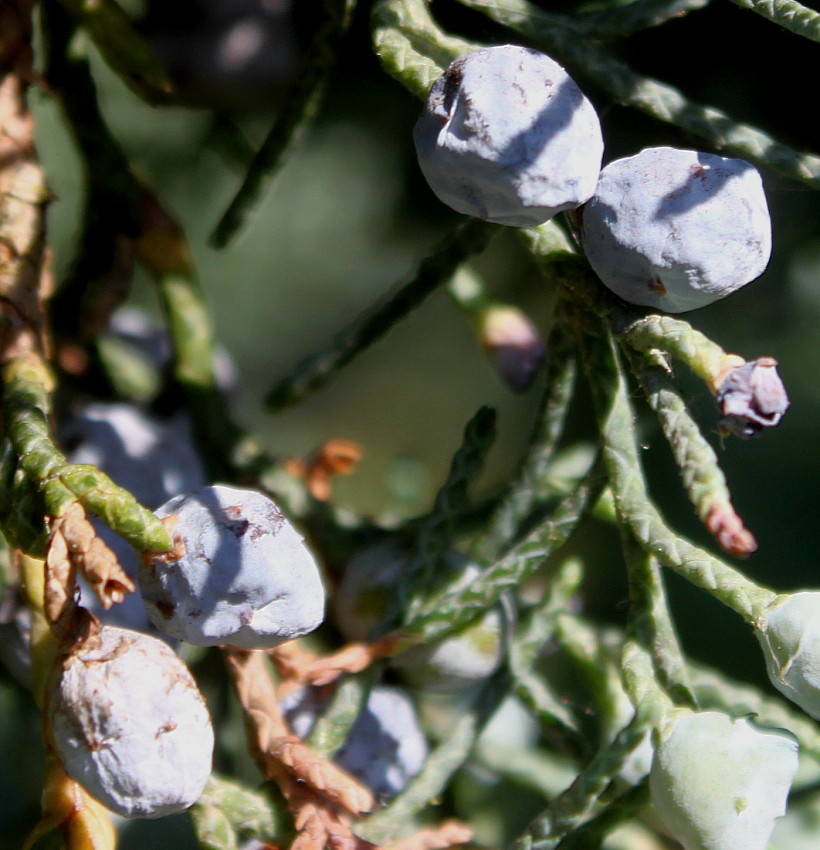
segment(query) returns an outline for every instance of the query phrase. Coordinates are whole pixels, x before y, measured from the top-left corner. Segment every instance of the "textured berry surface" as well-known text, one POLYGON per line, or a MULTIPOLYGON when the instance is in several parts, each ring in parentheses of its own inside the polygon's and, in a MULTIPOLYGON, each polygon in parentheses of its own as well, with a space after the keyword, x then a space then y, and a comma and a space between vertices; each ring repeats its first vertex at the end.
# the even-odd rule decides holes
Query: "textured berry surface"
POLYGON ((210 774, 214 737, 206 705, 189 671, 166 644, 156 638, 107 625, 100 630, 98 644, 92 643, 67 658, 49 705, 54 743, 67 772, 110 809, 125 817, 156 818, 189 808, 200 795, 210 774))
POLYGON ((603 145, 600 124, 594 108, 562 67, 539 51, 512 45, 479 49, 456 59, 433 85, 423 113, 415 126, 415 143, 421 170, 437 197, 457 211, 496 223, 517 226, 537 226, 563 210, 578 207, 593 194, 601 163, 603 145))
POLYGON ((257 492, 215 484, 171 500, 155 512, 160 518, 175 517, 173 536, 177 548, 171 556, 161 553, 147 558, 140 570, 139 584, 151 621, 166 634, 201 646, 228 644, 244 648, 268 648, 312 631, 323 621, 324 590, 316 563, 303 540, 270 499, 257 492))
POLYGON ((695 151, 659 147, 645 149, 636 155, 610 163, 602 170, 597 190, 583 211, 584 248, 590 263, 604 284, 626 301, 675 313, 696 309, 727 296, 759 276, 765 269, 771 253, 771 227, 767 204, 759 172, 748 162, 695 151))

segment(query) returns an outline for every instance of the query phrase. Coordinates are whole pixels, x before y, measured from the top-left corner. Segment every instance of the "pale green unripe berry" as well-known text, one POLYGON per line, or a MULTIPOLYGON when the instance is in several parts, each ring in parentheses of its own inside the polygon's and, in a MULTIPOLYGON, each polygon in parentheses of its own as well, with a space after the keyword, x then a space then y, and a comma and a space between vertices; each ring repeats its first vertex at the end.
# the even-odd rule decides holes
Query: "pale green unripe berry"
POLYGON ((686 850, 765 850, 776 820, 785 813, 787 795, 798 766, 798 743, 788 731, 760 727, 745 718, 733 719, 721 713, 681 711, 659 730, 650 775, 650 789, 653 802, 663 821, 686 850))
POLYGON ((820 719, 820 591, 804 591, 783 597, 758 625, 756 633, 765 657, 768 675, 774 687, 815 719, 820 719))

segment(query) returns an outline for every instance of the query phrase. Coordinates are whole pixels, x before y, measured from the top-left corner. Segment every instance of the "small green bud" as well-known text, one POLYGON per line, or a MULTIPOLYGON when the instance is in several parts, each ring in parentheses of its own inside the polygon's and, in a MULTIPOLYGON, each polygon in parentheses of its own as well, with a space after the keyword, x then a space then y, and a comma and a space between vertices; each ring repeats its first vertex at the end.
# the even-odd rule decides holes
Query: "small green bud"
POLYGON ((659 731, 650 774, 650 790, 653 802, 663 821, 686 850, 765 850, 776 820, 785 813, 788 792, 798 766, 798 743, 787 730, 760 727, 745 718, 733 719, 723 713, 680 711, 659 731))
POLYGON ((779 691, 815 719, 820 719, 820 591, 804 591, 781 597, 757 626, 757 636, 763 651, 770 680, 779 691))

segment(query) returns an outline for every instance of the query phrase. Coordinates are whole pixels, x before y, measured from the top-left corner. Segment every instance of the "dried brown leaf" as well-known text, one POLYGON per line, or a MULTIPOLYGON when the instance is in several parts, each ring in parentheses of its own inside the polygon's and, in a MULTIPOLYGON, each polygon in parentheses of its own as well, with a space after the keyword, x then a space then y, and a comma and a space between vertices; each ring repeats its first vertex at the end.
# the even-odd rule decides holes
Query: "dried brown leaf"
POLYGON ((295 736, 276 738, 270 745, 270 754, 288 768, 295 778, 305 783, 332 802, 354 815, 362 815, 372 811, 375 803, 372 793, 335 764, 319 756, 295 736))
POLYGON ((466 825, 454 820, 444 822, 436 827, 421 830, 408 838, 386 846, 385 850, 441 850, 467 843, 472 839, 472 830, 466 825))
POLYGON ((303 682, 319 686, 329 684, 343 674, 348 673, 357 673, 367 668, 370 664, 379 659, 393 654, 400 640, 400 635, 392 633, 372 643, 353 643, 346 646, 336 653, 318 659, 309 666, 303 673, 303 682))
POLYGON ((88 519, 84 507, 78 502, 73 502, 62 515, 53 521, 49 547, 58 546, 61 553, 65 547, 72 563, 86 580, 104 608, 109 609, 113 604, 121 602, 127 594, 134 591, 136 585, 120 565, 114 553, 100 537, 88 519))
POLYGON ((278 706, 276 689, 267 667, 266 652, 224 648, 227 665, 244 712, 250 748, 263 774, 277 783, 294 816, 298 834, 292 846, 298 850, 323 850, 326 846, 336 850, 362 850, 371 846, 354 835, 344 819, 339 807, 356 814, 370 810, 374 804, 372 794, 355 780, 335 765, 317 755, 291 733, 278 706))
POLYGON ((327 847, 331 850, 373 850, 374 846, 354 834, 348 825, 341 821, 336 813, 322 806, 307 803, 300 808, 295 822, 298 833, 291 846, 291 850, 323 850, 327 847))
POLYGON ((76 600, 76 563, 70 556, 68 544, 63 535, 53 530, 48 541, 45 564, 44 610, 49 623, 65 626, 72 617, 77 605, 76 600))
POLYGON ((293 476, 303 478, 312 496, 319 501, 325 501, 330 498, 334 476, 351 474, 362 457, 362 450, 360 445, 352 441, 340 438, 333 438, 326 441, 305 460, 291 458, 285 459, 285 469, 293 476))
POLYGON ((304 682, 304 677, 311 664, 315 662, 317 656, 302 649, 298 640, 292 640, 266 651, 271 659, 281 680, 279 687, 280 694, 304 682))

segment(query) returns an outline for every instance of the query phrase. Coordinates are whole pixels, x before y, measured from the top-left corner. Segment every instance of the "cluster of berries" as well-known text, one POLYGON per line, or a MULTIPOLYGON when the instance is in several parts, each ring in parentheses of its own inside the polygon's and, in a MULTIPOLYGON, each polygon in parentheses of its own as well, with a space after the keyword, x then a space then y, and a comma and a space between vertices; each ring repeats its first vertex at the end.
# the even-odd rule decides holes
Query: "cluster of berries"
MULTIPOLYGON (((420 167, 436 196, 457 211, 495 223, 521 227, 538 226, 562 211, 580 210, 580 237, 589 263, 604 285, 627 302, 675 313, 700 308, 734 292, 763 273, 771 254, 771 226, 760 174, 748 162, 707 153, 663 147, 649 148, 601 168, 604 141, 594 108, 565 70, 548 56, 528 48, 508 45, 479 49, 455 59, 433 85, 414 133, 420 167)), ((657 811, 686 850, 764 850, 777 818, 784 814, 788 792, 798 764, 797 741, 785 730, 760 728, 747 719, 734 719, 720 712, 672 709, 656 726, 650 779, 651 795, 657 811)), ((757 629, 773 685, 815 717, 820 716, 820 665, 816 621, 820 593, 804 593, 783 597, 757 629)), ((751 427, 745 405, 736 433, 751 427)))
MULTIPOLYGON (((421 167, 437 196, 460 212, 512 226, 536 226, 562 211, 583 207, 583 242, 590 263, 605 285, 627 301, 675 312, 695 309, 733 292, 763 272, 771 250, 770 222, 760 177, 748 162, 698 152, 656 147, 601 168, 603 144, 598 115, 575 83, 551 58, 520 46, 481 49, 455 60, 434 85, 415 133, 421 167)), ((180 472, 179 491, 155 512, 167 522, 175 545, 172 553, 150 553, 134 568, 149 621, 164 637, 197 645, 269 648, 314 630, 324 618, 325 592, 319 569, 301 537, 273 502, 256 492, 223 486, 199 486, 203 473, 193 463, 180 472)), ((156 817, 186 808, 197 799, 210 772, 213 738, 208 712, 191 675, 166 642, 107 624, 93 641, 67 656, 48 704, 54 743, 68 773, 123 817, 156 817)), ((686 848, 763 847, 784 803, 797 763, 796 743, 783 730, 762 730, 717 712, 679 712, 658 726, 650 786, 657 808, 686 848), (717 790, 708 783, 709 766, 717 756, 724 761, 717 790)), ((423 763, 427 747, 410 705, 399 691, 376 688, 340 759, 382 796, 394 794, 423 763), (370 748, 357 750, 357 728, 370 748), (374 759, 386 752, 391 760, 374 768, 374 759)), ((491 674, 501 659, 501 613, 492 610, 459 635, 396 659, 395 668, 441 692, 467 687, 491 674)), ((773 683, 815 717, 819 716, 818 661, 799 648, 803 626, 793 626, 792 613, 802 621, 816 609, 816 595, 796 595, 781 603, 758 629, 773 683)), ((391 591, 408 559, 400 549, 380 544, 350 562, 333 599, 337 626, 351 639, 365 639, 380 623, 391 591)), ((295 729, 306 733, 321 707, 314 692, 302 691, 286 707, 295 729)), ((477 569, 452 552, 442 565, 448 581, 471 580, 477 569)), ((160 432, 146 427, 144 445, 157 452, 160 432)), ((101 422, 112 416, 91 410, 101 422)))
POLYGON ((434 84, 414 133, 420 167, 436 196, 457 211, 493 222, 520 227, 538 226, 560 212, 582 208, 584 249, 594 270, 606 286, 627 302, 673 312, 690 311, 723 298, 762 274, 771 254, 771 225, 761 179, 755 168, 745 161, 707 153, 663 147, 650 148, 601 168, 604 143, 596 110, 565 70, 548 56, 524 47, 506 45, 480 49, 457 58, 434 84))

